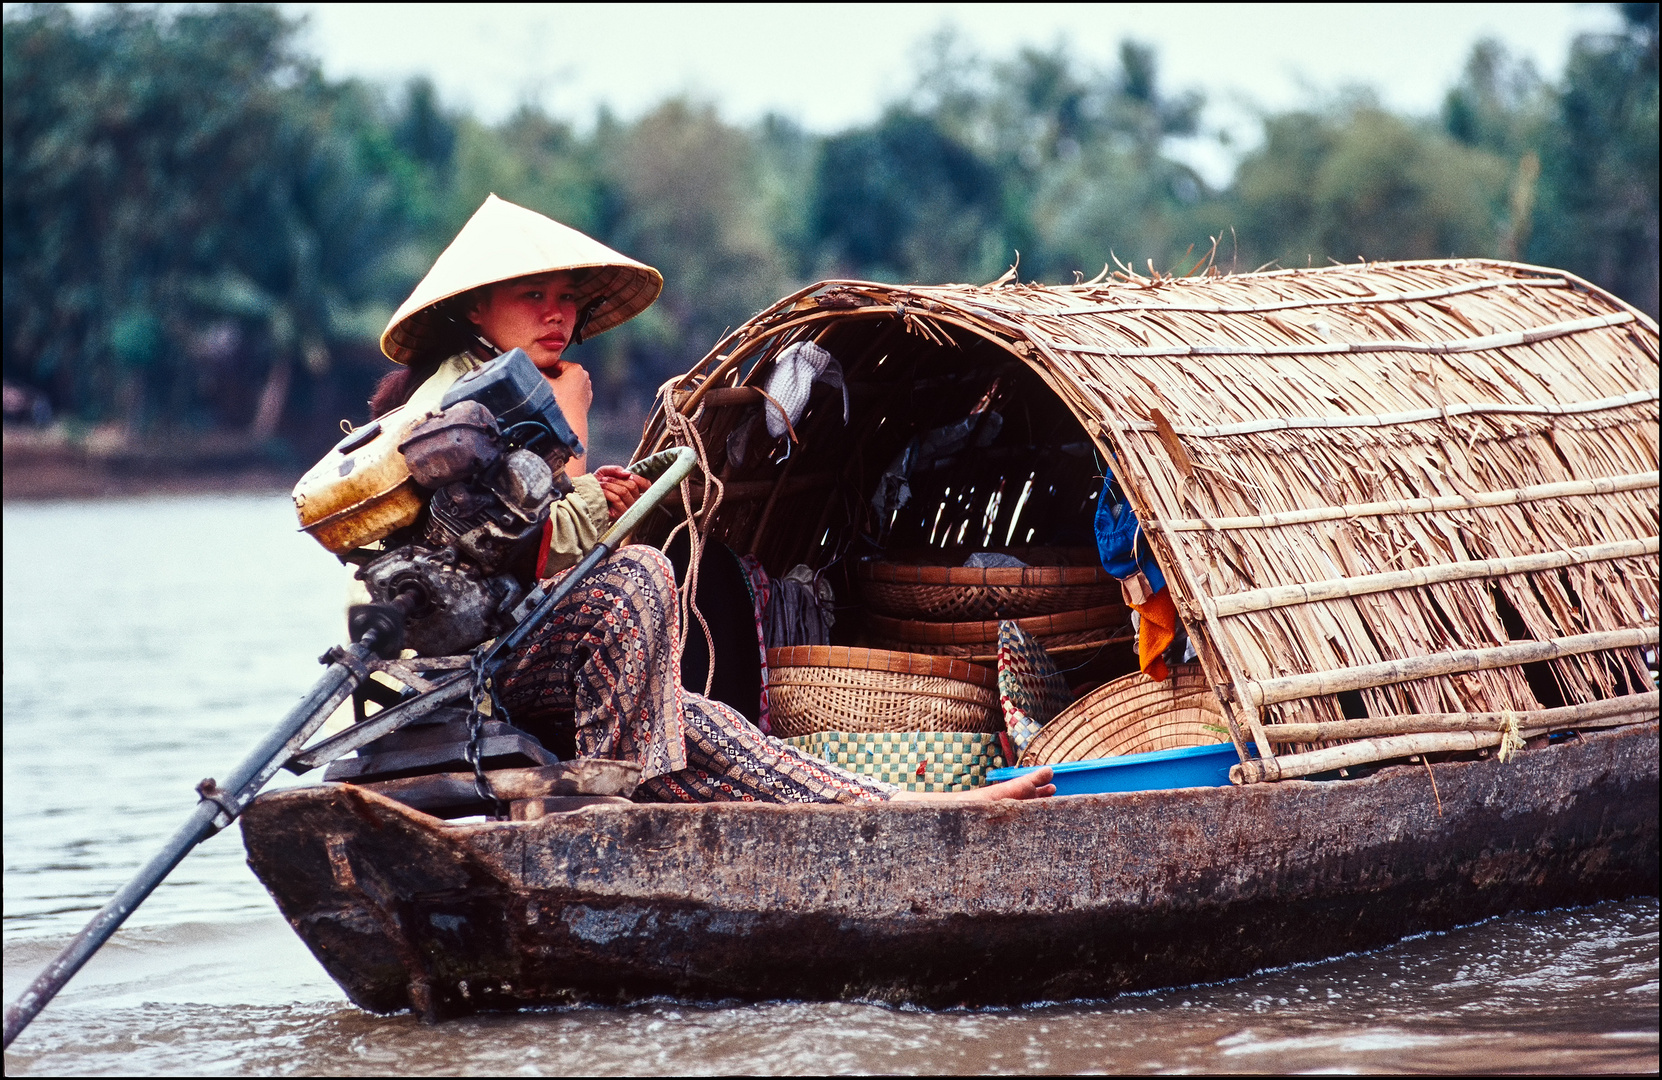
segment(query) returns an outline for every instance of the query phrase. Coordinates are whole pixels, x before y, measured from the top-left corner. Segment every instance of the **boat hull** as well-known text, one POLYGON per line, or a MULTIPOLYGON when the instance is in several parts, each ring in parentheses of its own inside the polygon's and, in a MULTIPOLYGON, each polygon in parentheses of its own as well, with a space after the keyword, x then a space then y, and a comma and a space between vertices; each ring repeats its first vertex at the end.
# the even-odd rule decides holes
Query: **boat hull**
POLYGON ((249 862, 299 935, 356 1005, 380 1013, 411 1009, 429 1018, 579 1001, 620 1002, 659 995, 699 999, 862 999, 937 1005, 1001 1005, 1089 997, 1245 975, 1257 969, 1342 954, 1500 914, 1658 892, 1658 729, 1655 721, 1521 753, 1505 764, 1492 760, 1388 768, 1366 779, 1084 796, 1022 803, 954 804, 902 803, 873 808, 743 805, 598 807, 524 823, 448 824, 355 786, 327 785, 268 793, 242 817, 249 862))

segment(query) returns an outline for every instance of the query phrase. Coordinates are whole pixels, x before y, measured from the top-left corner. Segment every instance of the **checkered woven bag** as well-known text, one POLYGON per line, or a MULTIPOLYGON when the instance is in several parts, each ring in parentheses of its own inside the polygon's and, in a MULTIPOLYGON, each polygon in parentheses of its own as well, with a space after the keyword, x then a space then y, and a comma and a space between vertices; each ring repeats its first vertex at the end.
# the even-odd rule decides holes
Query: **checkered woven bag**
POLYGON ((1018 758, 1042 727, 1070 704, 1072 698, 1064 678, 1044 648, 1011 619, 999 623, 998 676, 999 696, 1006 727, 1018 758))
POLYGON ((858 774, 913 791, 928 792, 966 791, 984 785, 988 771, 1008 764, 997 734, 958 732, 920 732, 864 733, 821 732, 783 740, 796 748, 858 774))

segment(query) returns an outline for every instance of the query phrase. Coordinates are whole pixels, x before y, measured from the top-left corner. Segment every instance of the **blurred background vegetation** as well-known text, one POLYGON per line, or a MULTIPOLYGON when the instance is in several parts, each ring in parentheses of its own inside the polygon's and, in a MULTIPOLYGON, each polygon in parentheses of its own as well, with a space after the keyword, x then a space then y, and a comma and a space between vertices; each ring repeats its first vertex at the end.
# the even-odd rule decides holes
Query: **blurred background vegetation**
POLYGON ((1624 4, 1619 32, 1579 37, 1560 81, 1548 82, 1493 43, 1478 44, 1439 117, 1396 116, 1360 90, 1305 110, 1262 116, 1263 140, 1221 190, 1172 157, 1171 140, 1195 133, 1203 98, 1163 84, 1153 51, 1128 40, 1111 70, 1089 69, 1060 48, 983 61, 943 33, 928 51, 911 91, 872 124, 822 137, 779 118, 735 127, 708 104, 675 98, 628 123, 603 112, 587 130, 528 106, 495 126, 446 105, 423 80, 395 89, 325 79, 279 10, 256 4, 175 10, 14 5, 4 20, 4 369, 7 419, 183 454, 257 456, 284 467, 309 464, 345 419, 361 422, 370 385, 388 368, 375 341, 393 309, 489 191, 540 210, 664 271, 664 299, 642 317, 578 350, 626 452, 656 386, 696 361, 722 332, 803 283, 833 275, 901 282, 991 281, 1020 253, 1021 278, 1057 284, 1095 276, 1109 260, 1183 274, 1219 239, 1223 270, 1452 255, 1497 256, 1566 268, 1658 313, 1658 97, 1657 4, 1624 4))

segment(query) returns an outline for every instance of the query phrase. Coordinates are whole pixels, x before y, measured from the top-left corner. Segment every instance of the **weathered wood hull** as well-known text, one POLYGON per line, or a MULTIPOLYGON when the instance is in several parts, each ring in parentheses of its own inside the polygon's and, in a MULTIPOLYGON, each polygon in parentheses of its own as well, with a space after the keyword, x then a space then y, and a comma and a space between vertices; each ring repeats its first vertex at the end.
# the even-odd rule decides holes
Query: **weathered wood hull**
POLYGON ((330 785, 269 793, 242 818, 249 862, 303 940, 357 1005, 381 1013, 411 1008, 432 1018, 569 1001, 620 1001, 661 994, 703 999, 860 998, 931 1005, 1002 1004, 1087 997, 1243 975, 1262 967, 1315 959, 1506 913, 1658 891, 1658 724, 1652 722, 1495 760, 1435 765, 1435 787, 1423 766, 1389 768, 1367 779, 1137 793, 983 805, 896 804, 874 809, 748 805, 602 807, 525 823, 450 825, 358 788, 330 785))

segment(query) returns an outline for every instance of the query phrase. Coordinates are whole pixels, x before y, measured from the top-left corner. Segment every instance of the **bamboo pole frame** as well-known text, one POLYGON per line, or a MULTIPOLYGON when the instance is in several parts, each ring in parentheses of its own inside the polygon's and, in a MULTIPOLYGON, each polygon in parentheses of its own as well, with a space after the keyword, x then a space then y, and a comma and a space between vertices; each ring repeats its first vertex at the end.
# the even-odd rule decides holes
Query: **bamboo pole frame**
MULTIPOLYGON (((1367 739, 1338 746, 1266 760, 1246 762, 1230 767, 1230 781, 1238 785, 1291 779, 1361 765, 1431 753, 1475 751, 1501 745, 1504 736, 1501 731, 1465 731, 1413 734, 1367 739)), ((1582 720, 1567 719, 1540 726, 1525 725, 1522 718, 1530 714, 1519 714, 1519 735, 1534 736, 1567 730, 1622 726, 1656 719, 1653 707, 1645 711, 1582 720)))
POLYGON ((1553 570, 1590 563, 1659 554, 1658 536, 1643 538, 1568 549, 1564 551, 1482 560, 1474 560, 1306 583, 1289 584, 1216 597, 1212 602, 1214 612, 1222 618, 1286 607, 1439 584, 1553 570))
MULTIPOLYGON (((1567 416, 1610 410, 1658 400, 1659 393, 1656 387, 1584 401, 1567 403, 1456 403, 1443 406, 1385 414, 1272 418, 1216 426, 1172 425, 1172 430, 1179 435, 1202 438, 1229 437, 1295 430, 1324 429, 1384 428, 1471 415, 1567 416)), ((1122 421, 1133 430, 1156 432, 1161 429, 1155 421, 1132 418, 1122 421)))
MULTIPOLYGON (((1223 645, 1222 626, 1204 601, 1206 592, 1193 581, 1190 569, 1175 536, 1164 529, 1165 514, 1154 514, 1156 534, 1169 548, 1161 562, 1162 567, 1175 569, 1187 596, 1197 598, 1206 635, 1190 635, 1199 649, 1210 655, 1216 671, 1226 676, 1227 682, 1215 685, 1217 689, 1230 691, 1219 695, 1238 753, 1244 761, 1248 759, 1237 729, 1243 724, 1251 734, 1260 758, 1266 759, 1274 757, 1273 748, 1264 730, 1261 707, 1246 695, 1252 684, 1241 670, 1230 662, 1230 655, 1223 645)), ((1112 416, 1109 422, 1115 425, 1116 442, 1127 455, 1141 456, 1126 432, 1112 416)), ((1145 461, 1140 469, 1124 470, 1139 478, 1151 474, 1145 461)), ((1130 493, 1137 484, 1124 476, 1120 485, 1130 493)), ((1142 512, 1154 509, 1151 497, 1143 493, 1140 500, 1146 500, 1142 512)))
MULTIPOLYGON (((718 362, 704 381, 689 389, 685 387, 685 381, 665 394, 664 408, 673 408, 690 418, 708 395, 719 390, 746 389, 741 387, 718 386, 719 381, 728 375, 747 357, 771 340, 800 327, 852 318, 902 318, 906 316, 891 306, 874 302, 872 306, 847 310, 833 309, 815 309, 743 338, 724 356, 717 358, 718 362), (677 402, 681 394, 687 395, 677 402)), ((1011 348, 1014 342, 1000 339, 987 327, 975 325, 964 318, 926 308, 927 317, 993 340, 1002 347, 1011 348)), ((784 300, 753 320, 754 325, 761 325, 768 316, 788 306, 784 300)), ((826 284, 821 283, 791 295, 794 302, 826 284)), ((661 450, 664 438, 660 433, 653 446, 661 450)), ((739 330, 722 340, 718 348, 732 340, 739 330)), ((710 362, 708 356, 701 367, 710 362)))
POLYGON ((1302 699, 1447 675, 1509 667, 1594 652, 1658 644, 1658 625, 1574 635, 1539 641, 1516 642, 1500 646, 1463 650, 1252 682, 1245 687, 1253 704, 1262 707, 1302 699))
MULTIPOLYGON (((716 388, 721 378, 741 360, 744 347, 752 342, 752 337, 763 338, 771 335, 772 329, 759 335, 755 333, 771 316, 794 307, 798 301, 823 287, 825 283, 814 283, 782 298, 744 325, 726 334, 706 355, 703 359, 684 376, 674 382, 674 390, 686 390, 690 381, 702 370, 708 370, 708 378, 691 388, 688 400, 679 407, 684 415, 692 415, 704 395, 716 388), (737 343, 731 351, 723 356, 721 350, 737 338, 737 343), (713 368, 709 368, 712 361, 717 365, 713 368)), ((666 406, 674 407, 671 402, 665 401, 666 406)))
POLYGON ((1589 480, 1561 481, 1477 494, 1383 501, 1302 509, 1267 515, 1208 518, 1176 519, 1165 523, 1165 527, 1174 532, 1246 530, 1287 526, 1362 517, 1420 514, 1516 505, 1532 502, 1582 496, 1611 494, 1657 488, 1661 475, 1657 470, 1589 480))
MULTIPOLYGON (((707 390, 701 400, 703 406, 713 408, 739 405, 760 404, 764 399, 764 395, 760 388, 748 386, 716 387, 707 390)), ((672 391, 672 406, 687 416, 686 409, 693 392, 689 390, 672 391)))
POLYGON ((1459 731, 1496 731, 1509 720, 1516 722, 1520 730, 1532 730, 1570 721, 1585 722, 1639 714, 1656 715, 1662 698, 1656 690, 1646 693, 1529 712, 1449 713, 1425 714, 1312 723, 1271 724, 1266 727, 1271 742, 1282 745, 1412 734, 1459 731))
POLYGON ((1111 356, 1120 359, 1145 359, 1208 356, 1296 357, 1395 352, 1440 355, 1468 353, 1534 344, 1553 338, 1635 322, 1634 314, 1624 311, 1607 315, 1564 321, 1526 330, 1461 339, 1427 342, 1393 340, 1311 345, 1266 346, 1259 347, 1236 345, 1184 345, 1126 349, 1078 344, 1062 344, 1057 347, 1063 351, 1085 355, 1111 356))
MULTIPOLYGON (((992 319, 996 327, 1026 346, 1018 355, 1070 407, 1107 458, 1136 452, 1127 433, 1113 413, 1098 419, 1087 395, 1067 374, 1069 369, 1042 338, 1028 336, 1024 328, 1000 319, 992 319), (1035 351, 1044 364, 1026 355, 1035 351)), ((1223 647, 1218 620, 1205 617, 1203 606, 1184 604, 1184 608, 1198 607, 1207 632, 1190 636, 1219 697, 1231 740, 1242 762, 1249 759, 1243 728, 1251 735, 1262 757, 1274 753, 1263 733, 1257 710, 1252 709, 1243 695, 1244 675, 1232 665, 1229 653, 1223 647)), ((1147 468, 1122 478, 1122 486, 1136 503, 1139 514, 1146 514, 1158 530, 1167 517, 1138 485, 1147 468)), ((1175 536, 1162 530, 1156 534, 1168 547, 1161 565, 1176 567, 1186 596, 1199 599, 1205 595, 1188 576, 1187 566, 1177 560, 1180 549, 1175 536)), ((995 333, 985 332, 991 340, 1000 340, 995 333)))
MULTIPOLYGON (((1256 305, 1215 305, 1193 304, 1099 305, 1062 309, 1055 314, 1067 317, 1108 314, 1163 312, 1210 314, 1254 314, 1319 307, 1403 303, 1441 299, 1500 287, 1547 288, 1563 288, 1570 284, 1562 275, 1528 279, 1511 278, 1491 279, 1442 288, 1393 293, 1378 293, 1348 297, 1323 297, 1256 305)), ((969 301, 978 307, 1010 314, 1024 315, 1029 313, 1024 309, 998 304, 976 297, 969 301)))

